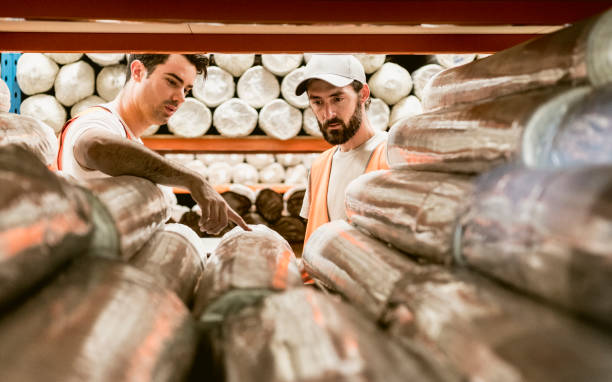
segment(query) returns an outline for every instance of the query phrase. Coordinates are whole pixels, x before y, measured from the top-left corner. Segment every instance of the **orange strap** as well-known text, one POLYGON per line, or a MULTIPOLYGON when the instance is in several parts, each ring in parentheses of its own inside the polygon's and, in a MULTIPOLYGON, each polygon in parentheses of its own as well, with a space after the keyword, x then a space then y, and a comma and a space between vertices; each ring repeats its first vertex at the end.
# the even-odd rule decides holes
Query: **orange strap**
MULTIPOLYGON (((56 168, 51 168, 54 170, 62 170, 62 156, 65 136, 67 132, 68 128, 76 119, 80 117, 91 113, 97 111, 96 108, 102 109, 112 114, 114 113, 111 110, 101 105, 96 105, 98 106, 93 106, 79 113, 65 123, 60 133, 59 138, 58 152, 56 160, 56 168)), ((119 120, 123 127, 125 132, 128 139, 132 140, 133 138, 129 131, 127 127, 121 119, 119 120)))

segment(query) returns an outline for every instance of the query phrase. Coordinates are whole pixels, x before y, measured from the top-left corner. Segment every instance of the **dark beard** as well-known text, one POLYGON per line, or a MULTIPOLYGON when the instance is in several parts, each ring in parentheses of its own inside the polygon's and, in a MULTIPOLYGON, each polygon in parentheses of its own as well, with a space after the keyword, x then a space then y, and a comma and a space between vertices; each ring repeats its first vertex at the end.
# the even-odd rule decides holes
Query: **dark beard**
POLYGON ((348 122, 348 126, 341 120, 337 117, 327 121, 323 124, 317 120, 321 132, 325 140, 331 144, 336 145, 345 143, 355 135, 362 123, 362 114, 359 102, 357 102, 356 110, 348 122), (328 126, 333 123, 337 123, 341 124, 342 128, 337 130, 328 130, 328 126))

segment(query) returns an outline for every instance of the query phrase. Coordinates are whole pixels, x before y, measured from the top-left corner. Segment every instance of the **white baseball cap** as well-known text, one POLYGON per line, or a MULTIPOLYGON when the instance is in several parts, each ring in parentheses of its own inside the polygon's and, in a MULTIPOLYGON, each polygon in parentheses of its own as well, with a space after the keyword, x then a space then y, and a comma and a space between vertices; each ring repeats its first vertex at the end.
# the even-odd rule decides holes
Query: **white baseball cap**
POLYGON ((312 79, 319 79, 327 82, 337 87, 344 87, 356 80, 364 84, 366 83, 366 78, 363 66, 358 59, 351 55, 322 54, 318 55, 313 55, 306 66, 304 74, 304 79, 297 85, 295 93, 298 97, 305 92, 308 82, 312 79))

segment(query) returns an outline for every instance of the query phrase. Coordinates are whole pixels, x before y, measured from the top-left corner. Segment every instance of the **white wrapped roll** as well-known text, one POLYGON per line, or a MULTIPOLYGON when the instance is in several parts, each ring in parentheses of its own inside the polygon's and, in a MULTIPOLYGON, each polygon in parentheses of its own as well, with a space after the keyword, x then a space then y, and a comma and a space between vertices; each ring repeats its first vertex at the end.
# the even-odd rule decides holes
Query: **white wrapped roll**
POLYGON ((207 77, 205 80, 203 74, 200 74, 196 77, 192 91, 193 96, 209 107, 215 107, 232 98, 235 92, 235 86, 234 79, 230 73, 217 66, 209 66, 207 72, 207 77))
POLYGON ((293 106, 302 109, 306 109, 309 105, 309 101, 306 92, 299 96, 295 95, 295 90, 298 84, 303 80, 305 67, 301 67, 292 71, 284 77, 281 83, 281 92, 282 96, 287 102, 293 106))
POLYGON ((314 113, 310 107, 309 107, 303 111, 303 128, 305 132, 309 135, 319 137, 323 137, 316 117, 314 113))
POLYGON ((276 162, 286 167, 293 166, 297 165, 302 163, 303 156, 302 154, 288 153, 286 154, 276 154, 275 156, 276 162))
POLYGON ((285 177, 285 171, 283 166, 278 163, 271 163, 259 171, 259 179, 261 183, 266 183, 270 184, 277 183, 282 183, 285 177))
POLYGON ((55 96, 59 102, 66 106, 71 106, 83 99, 93 95, 95 79, 93 67, 82 60, 76 62, 62 66, 57 75, 54 86, 55 96))
POLYGON ((273 154, 260 153, 258 154, 245 154, 246 162, 252 165, 258 169, 262 169, 268 165, 274 163, 275 159, 273 154))
POLYGON ((445 68, 449 68, 458 66, 466 64, 473 61, 476 57, 476 54, 439 54, 434 56, 438 63, 445 68))
POLYGON ((28 95, 31 95, 48 91, 53 85, 59 70, 58 65, 52 60, 43 54, 37 53, 25 53, 20 56, 17 63, 16 78, 19 86, 22 92, 28 95))
POLYGON ((164 154, 164 157, 169 160, 175 161, 183 165, 185 165, 195 160, 195 158, 194 154, 188 153, 166 153, 168 154, 164 154))
POLYGON ((214 163, 221 162, 227 163, 231 165, 236 165, 236 164, 244 162, 245 154, 236 153, 232 154, 195 154, 196 159, 200 160, 204 163, 209 166, 214 163))
POLYGON ((381 68, 385 61, 387 55, 381 54, 353 54, 361 63, 363 67, 366 74, 370 74, 376 71, 381 68))
POLYGON ((126 81, 126 75, 127 65, 111 65, 103 68, 98 74, 96 80, 96 88, 98 95, 105 99, 106 101, 110 101, 114 99, 123 87, 126 81))
POLYGON ((321 154, 319 153, 311 153, 309 154, 304 154, 303 158, 303 162, 302 162, 307 169, 310 169, 311 167, 312 162, 321 154))
POLYGON ((46 56, 50 58, 55 62, 61 65, 63 65, 75 62, 79 60, 84 55, 81 53, 44 53, 46 56))
POLYGON ((297 164, 297 165, 286 168, 284 183, 290 185, 306 185, 307 183, 308 169, 302 164, 297 164))
POLYGON ((211 126, 212 118, 212 114, 208 108, 203 103, 192 97, 187 97, 184 102, 169 119, 167 125, 169 130, 173 133, 179 136, 192 138, 201 136, 205 134, 211 126))
POLYGON ((82 111, 90 107, 102 104, 107 102, 105 100, 95 95, 92 95, 78 102, 72 106, 70 110, 70 114, 71 118, 72 118, 82 111))
POLYGON ((215 53, 213 56, 216 65, 225 70, 231 74, 235 77, 239 77, 243 75, 246 70, 253 66, 255 58, 255 54, 223 54, 215 53))
POLYGON ((215 110, 213 114, 213 124, 219 133, 224 136, 234 138, 247 136, 252 133, 257 125, 258 117, 257 111, 245 101, 237 98, 232 98, 219 105, 215 110))
POLYGON ((429 64, 421 67, 416 70, 412 73, 413 87, 413 92, 419 99, 423 99, 423 91, 431 78, 436 74, 444 69, 443 67, 437 64, 429 64))
POLYGON ((421 102, 417 97, 413 95, 409 95, 401 100, 392 107, 389 122, 389 126, 391 126, 396 122, 401 119, 412 116, 420 114, 423 112, 421 102))
POLYGON ((125 53, 86 53, 86 56, 90 59, 95 63, 101 66, 108 66, 118 64, 125 57, 125 53))
POLYGON ((144 137, 153 135, 159 130, 160 126, 158 125, 150 125, 146 130, 141 133, 141 137, 145 136, 144 137))
POLYGON ((247 198, 252 202, 250 203, 255 203, 256 199, 256 195, 254 191, 250 188, 241 184, 231 184, 229 187, 229 191, 246 197, 247 198))
POLYGON ((248 69, 240 78, 237 85, 237 93, 238 97, 246 102, 254 108, 260 108, 269 102, 277 98, 280 93, 280 86, 276 77, 262 66, 255 66, 248 69))
POLYGON ((298 135, 302 125, 302 114, 300 110, 290 105, 285 101, 281 99, 274 99, 266 104, 261 110, 259 114, 259 126, 268 136, 282 140, 293 138, 298 135))
POLYGON ((207 166, 201 161, 196 159, 185 163, 185 166, 201 175, 205 178, 207 178, 208 174, 208 170, 207 166))
POLYGON ((407 96, 410 92, 412 88, 412 80, 408 71, 399 65, 389 62, 387 62, 376 72, 371 76, 368 82, 371 91, 374 96, 381 99, 387 104, 392 105, 396 103, 401 99, 407 96))
POLYGON ((11 94, 7 84, 0 78, 0 112, 9 112, 11 105, 11 94))
POLYGON ((63 106, 59 103, 55 97, 44 94, 39 94, 27 98, 20 104, 20 113, 37 119, 52 127, 55 133, 59 133, 66 121, 67 113, 63 106))
POLYGON ((179 222, 185 213, 190 211, 190 208, 182 205, 172 205, 170 208, 170 216, 175 222, 179 222))
POLYGON ((232 176, 232 167, 230 164, 223 162, 217 162, 212 164, 208 168, 208 177, 209 183, 213 185, 226 184, 231 182, 232 176))
POLYGON ((369 120, 371 124, 374 129, 379 130, 386 131, 389 124, 390 112, 389 106, 382 100, 377 98, 372 98, 370 106, 367 111, 367 115, 369 120))
POLYGON ((262 65, 268 70, 272 73, 278 76, 284 76, 295 69, 299 67, 302 61, 303 55, 301 54, 262 54, 262 65))
POLYGON ((258 183, 259 179, 259 175, 258 171, 254 166, 247 163, 239 163, 234 165, 232 171, 232 179, 233 183, 248 185, 258 183))

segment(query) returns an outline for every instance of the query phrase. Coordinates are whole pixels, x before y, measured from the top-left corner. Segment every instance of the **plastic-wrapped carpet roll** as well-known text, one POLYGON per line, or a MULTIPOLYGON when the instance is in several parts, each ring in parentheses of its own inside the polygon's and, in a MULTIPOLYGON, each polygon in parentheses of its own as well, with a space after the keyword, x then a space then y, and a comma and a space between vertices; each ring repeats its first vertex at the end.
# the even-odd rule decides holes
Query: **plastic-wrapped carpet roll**
POLYGON ((309 107, 303 111, 303 128, 305 132, 309 135, 313 136, 322 137, 322 134, 316 117, 314 113, 310 107, 309 107))
POLYGON ((296 217, 290 216, 283 216, 272 224, 269 226, 278 233, 289 242, 294 243, 303 243, 305 236, 306 226, 302 219, 296 217))
POLYGON ((203 161, 206 165, 210 165, 219 162, 223 162, 227 163, 231 165, 235 165, 244 162, 245 158, 245 154, 239 153, 233 153, 231 154, 195 154, 196 159, 203 161))
POLYGON ((237 93, 238 97, 246 102, 251 106, 257 109, 262 107, 279 96, 280 92, 280 86, 276 77, 270 72, 262 66, 255 66, 248 69, 239 79, 237 85, 237 93))
POLYGON ((2 112, 0 112, 0 146, 13 145, 18 145, 33 153, 43 164, 50 165, 54 163, 57 154, 58 146, 58 141, 53 129, 48 125, 37 119, 24 115, 2 112))
POLYGON ((228 191, 222 193, 223 198, 227 201, 231 208, 235 210, 241 216, 247 213, 255 203, 256 197, 255 192, 248 187, 240 184, 231 184, 228 191))
POLYGON ((56 77, 54 86, 55 96, 59 102, 66 106, 71 106, 83 99, 94 94, 94 87, 95 79, 93 67, 84 61, 77 61, 77 62, 65 65, 61 67, 56 77))
POLYGON ((403 119, 394 125, 389 134, 387 150, 389 165, 393 168, 408 168, 421 170, 472 173, 480 173, 500 164, 528 155, 535 156, 540 147, 548 142, 546 135, 554 131, 554 124, 549 123, 551 119, 561 119, 568 106, 587 93, 589 88, 550 87, 550 88, 496 98, 492 100, 478 103, 457 105, 452 107, 403 119), (539 122, 548 119, 547 124, 539 122))
POLYGON ((319 156, 320 156, 320 153, 310 153, 308 154, 304 154, 303 161, 304 162, 302 162, 307 169, 310 169, 313 161, 319 156))
POLYGON ((408 95, 412 89, 412 80, 408 71, 398 64, 387 62, 377 71, 372 75, 368 81, 369 86, 373 96, 381 99, 387 104, 392 105, 408 95))
POLYGON ((609 37, 612 33, 612 8, 603 13, 576 23, 559 31, 541 36, 495 54, 460 67, 445 70, 430 81, 426 91, 427 95, 423 100, 424 110, 431 110, 445 108, 456 103, 467 103, 504 95, 517 93, 558 84, 576 85, 591 84, 595 86, 602 85, 612 80, 612 59, 609 53, 612 49, 612 41, 609 37))
POLYGON ((84 55, 81 53, 44 53, 46 56, 50 58, 57 63, 63 65, 75 62, 79 60, 84 55))
POLYGON ((208 169, 206 165, 201 161, 196 159, 188 162, 184 163, 185 166, 195 171, 201 175, 205 178, 208 176, 208 169))
POLYGON ((379 130, 383 131, 387 130, 389 125, 390 111, 389 107, 383 100, 376 98, 372 98, 370 106, 366 112, 369 120, 372 126, 375 130, 379 130))
POLYGON ((219 133, 223 136, 232 138, 239 137, 245 137, 252 133, 257 125, 258 117, 257 111, 245 101, 238 98, 232 98, 222 103, 214 110, 213 117, 213 124, 219 133))
POLYGON ((230 183, 232 178, 232 167, 229 163, 221 162, 216 162, 208 166, 208 181, 213 185, 218 185, 223 184, 230 183))
POLYGON ((235 77, 240 77, 248 69, 253 66, 255 58, 255 54, 226 54, 214 53, 213 58, 216 65, 225 70, 231 74, 235 77))
POLYGON ((435 75, 445 69, 443 67, 437 64, 427 64, 415 70, 411 75, 413 82, 413 94, 421 100, 425 97, 423 92, 427 84, 432 78, 435 75))
POLYGON ((200 230, 199 226, 199 222, 201 215, 201 210, 200 213, 195 211, 191 210, 185 212, 181 217, 179 223, 189 227, 201 238, 208 236, 200 230))
POLYGON ((309 106, 309 102, 307 94, 305 93, 299 96, 295 95, 295 90, 298 84, 303 80, 305 67, 301 67, 292 71, 283 77, 281 84, 281 93, 283 98, 291 105, 297 108, 304 109, 309 106))
POLYGON ((274 74, 278 76, 284 76, 299 67, 302 62, 303 54, 262 54, 261 58, 263 66, 269 71, 274 74))
POLYGON ((0 329, 3 340, 0 345, 0 379, 7 381, 24 381, 47 380, 59 381, 80 380, 98 380, 117 381, 140 380, 170 381, 183 378, 189 369, 196 347, 195 324, 187 309, 174 293, 162 287, 149 275, 122 262, 92 257, 86 257, 70 267, 29 301, 3 318, 0 329))
POLYGON ((0 78, 0 112, 9 112, 11 107, 11 98, 10 89, 9 89, 7 84, 0 78))
POLYGON ((245 222, 250 225, 263 225, 268 226, 269 224, 259 213, 254 211, 250 211, 243 215, 242 216, 245 222))
POLYGON ((166 224, 152 235, 151 239, 129 260, 129 264, 147 273, 155 278, 158 285, 172 291, 189 307, 192 301, 198 281, 206 265, 206 252, 199 237, 190 227, 180 224, 166 224))
POLYGON ((213 108, 232 98, 235 92, 235 85, 234 80, 231 74, 217 66, 210 66, 207 70, 207 76, 205 80, 203 74, 197 74, 192 91, 193 96, 209 107, 213 108))
POLYGON ((286 167, 293 166, 298 165, 296 164, 301 164, 303 158, 302 154, 292 153, 288 153, 284 154, 275 154, 275 158, 276 162, 286 167))
POLYGON ((46 92, 52 88, 59 70, 58 65, 52 60, 43 54, 37 53, 24 53, 19 58, 17 62, 16 75, 17 82, 22 92, 29 95, 46 92))
POLYGON ((20 113, 23 115, 32 117, 41 121, 52 127, 55 133, 59 133, 67 119, 67 114, 64 108, 55 97, 45 94, 38 94, 24 99, 20 106, 20 113))
POLYGON ((417 115, 422 113, 422 107, 421 102, 416 96, 410 95, 408 97, 404 98, 394 105, 391 110, 389 121, 389 126, 391 126, 401 119, 412 116, 417 115))
POLYGON ((261 153, 257 154, 246 154, 245 156, 246 162, 254 166, 259 170, 275 162, 274 154, 261 153))
POLYGON ((284 183, 290 185, 306 185, 308 178, 308 169, 302 164, 298 164, 298 165, 287 167, 285 173, 284 183))
POLYGON ((436 62, 440 65, 445 68, 451 68, 467 64, 475 60, 477 54, 438 54, 434 56, 436 62))
POLYGON ((153 135, 159 130, 160 126, 158 125, 150 125, 146 130, 142 132, 141 137, 145 137, 153 135))
POLYGON ((284 202, 286 206, 286 210, 290 216, 298 217, 302 207, 303 201, 305 194, 305 186, 295 186, 284 193, 283 198, 284 202))
POLYGON ((381 68, 385 62, 386 55, 382 54, 353 54, 361 63, 363 67, 366 74, 371 74, 375 72, 381 68))
POLYGON ((32 153, 21 147, 14 145, 0 145, 0 181, 3 185, 0 189, 0 266, 0 306, 4 308, 58 270, 63 265, 76 256, 84 254, 91 241, 94 225, 92 209, 82 193, 52 172, 32 153))
POLYGON ((245 185, 254 184, 258 183, 259 179, 259 174, 257 169, 253 166, 247 163, 240 163, 233 166, 232 171, 232 179, 233 183, 243 184, 245 185))
POLYGON ((186 212, 190 211, 190 208, 186 206, 180 205, 177 204, 170 207, 170 214, 171 216, 170 221, 172 221, 177 223, 181 221, 182 217, 186 212))
POLYGON ((602 322, 610 326, 612 322, 611 286, 612 268, 612 164, 598 166, 584 166, 551 170, 531 170, 523 168, 501 168, 483 175, 479 180, 468 211, 461 219, 461 229, 456 232, 461 241, 457 246, 457 253, 462 261, 484 273, 520 289, 602 322))
POLYGON ((124 53, 86 53, 86 56, 90 59, 95 63, 101 66, 108 66, 117 64, 126 57, 124 53))
POLYGON ((187 97, 185 101, 168 120, 168 129, 174 134, 184 137, 198 137, 206 134, 212 123, 212 112, 203 103, 192 97, 187 97))
POLYGON ((107 101, 112 101, 123 87, 126 81, 126 65, 113 65, 104 67, 98 74, 96 80, 96 89, 98 94, 107 101))
POLYGON ((106 103, 106 100, 96 95, 91 96, 87 97, 76 103, 71 107, 70 112, 70 117, 72 118, 76 116, 80 112, 90 107, 106 103))
POLYGON ((265 104, 259 114, 259 126, 268 136, 282 140, 293 138, 298 135, 302 125, 302 114, 300 110, 290 105, 285 101, 281 99, 275 99, 265 104))
POLYGON ((167 159, 175 161, 180 163, 184 165, 188 163, 193 161, 195 158, 194 154, 190 153, 167 153, 163 156, 167 159))
POLYGON ((278 221, 282 214, 284 207, 283 195, 269 188, 262 188, 257 191, 255 196, 256 196, 255 202, 256 210, 267 222, 272 223, 278 221))
POLYGON ((259 171, 259 179, 261 183, 273 184, 278 183, 282 183, 285 177, 285 171, 283 166, 278 163, 271 163, 259 171))
POLYGON ((381 170, 362 175, 350 183, 346 190, 345 203, 347 215, 350 221, 369 232, 374 236, 409 254, 419 256, 438 263, 450 263, 452 259, 452 248, 455 223, 468 202, 473 186, 473 179, 465 175, 404 170, 381 170))

